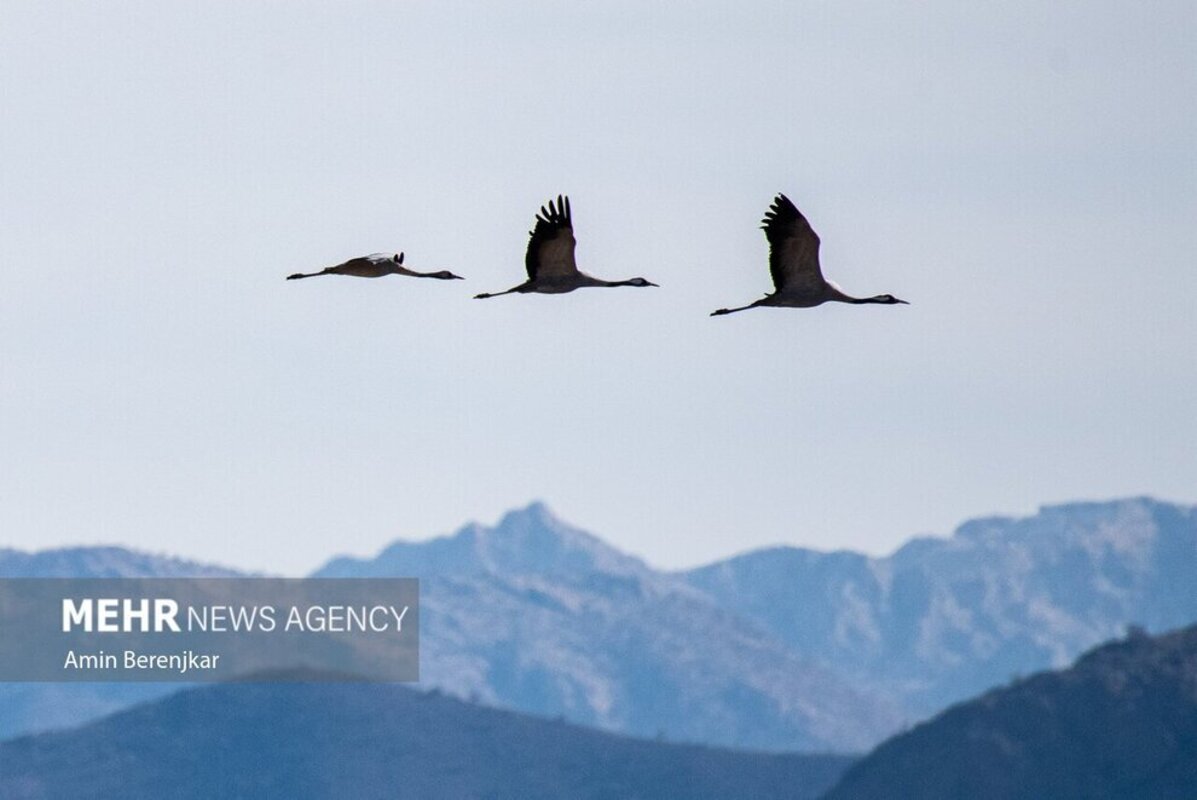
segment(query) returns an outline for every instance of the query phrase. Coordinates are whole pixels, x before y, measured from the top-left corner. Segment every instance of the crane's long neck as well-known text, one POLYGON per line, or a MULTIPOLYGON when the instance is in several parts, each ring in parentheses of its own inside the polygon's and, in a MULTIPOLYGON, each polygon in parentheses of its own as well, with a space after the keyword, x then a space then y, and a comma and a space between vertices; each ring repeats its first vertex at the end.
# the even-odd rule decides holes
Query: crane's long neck
POLYGON ((446 270, 442 270, 426 272, 416 271, 401 267, 396 267, 391 269, 393 273, 406 276, 421 278, 427 278, 444 280, 461 279, 460 277, 446 270))
POLYGON ((625 280, 611 281, 600 279, 584 273, 580 273, 576 283, 580 287, 612 287, 635 286, 637 287, 645 285, 645 279, 641 278, 633 278, 625 280))
POLYGON ((854 304, 893 304, 895 301, 889 295, 880 295, 872 297, 862 298, 857 298, 844 295, 840 298, 835 298, 843 302, 854 304))

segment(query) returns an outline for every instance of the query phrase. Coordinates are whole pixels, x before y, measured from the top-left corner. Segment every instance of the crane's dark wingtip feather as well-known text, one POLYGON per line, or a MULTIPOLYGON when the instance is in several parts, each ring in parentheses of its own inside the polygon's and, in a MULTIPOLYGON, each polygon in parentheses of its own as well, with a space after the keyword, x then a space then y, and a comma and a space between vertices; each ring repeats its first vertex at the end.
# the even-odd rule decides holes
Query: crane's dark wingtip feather
POLYGON ((779 193, 774 199, 766 216, 783 217, 789 217, 795 215, 800 215, 796 206, 786 195, 779 193))
MULTIPOLYGON (((550 200, 540 207, 540 212, 537 216, 537 228, 542 225, 554 228, 567 228, 572 227, 572 217, 569 198, 563 194, 559 194, 556 198, 550 200)), ((528 232, 532 235, 536 234, 536 230, 528 232)))
POLYGON ((802 213, 786 195, 779 193, 764 215, 762 226, 768 236, 780 235, 787 230, 802 232, 802 235, 813 236, 817 241, 817 236, 802 213))

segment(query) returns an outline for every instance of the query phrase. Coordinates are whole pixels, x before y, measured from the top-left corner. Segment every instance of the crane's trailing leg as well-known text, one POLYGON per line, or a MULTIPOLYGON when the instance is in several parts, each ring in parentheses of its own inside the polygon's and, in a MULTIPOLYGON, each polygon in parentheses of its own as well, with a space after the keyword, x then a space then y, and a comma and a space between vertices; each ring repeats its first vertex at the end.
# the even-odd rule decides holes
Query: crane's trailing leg
POLYGON ((483 293, 475 295, 473 299, 486 299, 504 295, 518 292, 521 290, 517 287, 502 292, 490 293, 483 293))
POLYGON ((287 276, 286 280, 292 280, 313 277, 327 274, 331 271, 327 269, 319 272, 309 273, 297 273, 287 276))
POLYGON ((711 313, 710 316, 717 316, 730 314, 757 307, 760 303, 753 303, 746 306, 728 309, 728 308, 719 309, 711 313))

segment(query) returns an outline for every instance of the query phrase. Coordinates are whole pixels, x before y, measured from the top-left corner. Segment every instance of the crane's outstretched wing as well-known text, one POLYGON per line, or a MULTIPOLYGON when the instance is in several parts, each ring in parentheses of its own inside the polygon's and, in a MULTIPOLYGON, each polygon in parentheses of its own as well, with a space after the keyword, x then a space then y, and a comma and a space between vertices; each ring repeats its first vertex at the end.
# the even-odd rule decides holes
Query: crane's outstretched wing
POLYGON ((771 275, 776 291, 795 294, 818 293, 826 283, 820 268, 818 254, 820 240, 806 219, 792 202, 783 194, 778 194, 762 221, 762 227, 770 244, 769 262, 771 275))
POLYGON ((531 231, 526 254, 526 268, 530 280, 543 280, 574 275, 578 272, 574 254, 576 242, 573 233, 569 198, 558 195, 556 203, 549 201, 547 211, 543 205, 536 219, 535 229, 531 231))

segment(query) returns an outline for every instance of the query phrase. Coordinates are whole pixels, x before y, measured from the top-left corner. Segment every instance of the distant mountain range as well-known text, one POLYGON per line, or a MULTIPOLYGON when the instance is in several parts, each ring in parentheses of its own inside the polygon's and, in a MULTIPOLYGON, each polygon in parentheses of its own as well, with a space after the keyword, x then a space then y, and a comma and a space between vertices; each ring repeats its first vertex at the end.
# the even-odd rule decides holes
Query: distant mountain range
MULTIPOLYGON (((856 751, 870 747, 903 725, 1014 676, 1065 664, 1084 649, 1121 633, 1133 622, 1157 631, 1197 621, 1197 510, 1141 498, 1048 507, 1027 519, 992 518, 965 523, 948 539, 916 539, 888 558, 784 548, 756 551, 692 571, 665 574, 558 520, 540 503, 509 514, 494 528, 470 524, 453 535, 420 542, 397 542, 372 559, 335 558, 315 574, 326 576, 414 575, 422 578, 422 683, 482 702, 642 736, 769 749, 856 751)), ((77 722, 129 701, 118 685, 85 687, 0 685, 0 734, 30 730, 46 719, 77 722), (71 701, 70 693, 92 689, 85 702, 71 701), (20 706, 4 702, 17 692, 20 706)), ((207 567, 125 551, 80 549, 27 555, 0 550, 0 575, 158 574, 198 574, 207 567)))
POLYGON ((892 738, 851 768, 824 800, 871 800, 882 797, 916 797, 922 800, 1020 800, 1024 798, 1049 798, 1053 800, 1168 800, 1197 797, 1197 625, 1155 638, 1140 632, 1086 654, 1069 670, 1037 675, 955 707, 907 733, 892 738))
POLYGON ((824 553, 794 548, 764 549, 685 573, 689 583, 764 628, 807 659, 832 669, 836 674, 896 698, 915 716, 925 716, 1020 674, 1066 665, 1083 650, 1122 634, 1131 623, 1159 632, 1197 622, 1197 508, 1139 498, 1108 502, 1048 506, 1032 518, 986 518, 963 523, 949 539, 925 538, 912 540, 888 558, 871 558, 851 552, 824 553))
POLYGON ((424 693, 394 685, 314 684, 227 684, 187 690, 74 730, 25 737, 0 745, 0 796, 9 800, 81 800, 117 797, 130 800, 267 797, 295 800, 388 798, 523 800, 627 800, 657 798, 720 800, 730 797, 812 799, 832 785, 851 760, 841 756, 773 755, 631 739, 567 724, 474 705, 436 693, 424 693))
POLYGON ((795 750, 862 750, 896 728, 903 719, 896 704, 855 687, 800 657, 797 653, 676 576, 660 573, 554 517, 543 504, 507 514, 493 530, 472 524, 452 536, 423 543, 396 543, 371 560, 339 558, 314 574, 325 577, 421 576, 421 673, 430 682, 462 697, 631 734, 732 746, 795 750))

